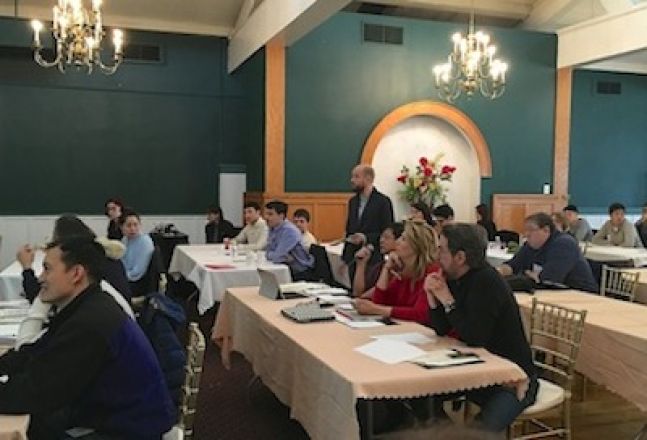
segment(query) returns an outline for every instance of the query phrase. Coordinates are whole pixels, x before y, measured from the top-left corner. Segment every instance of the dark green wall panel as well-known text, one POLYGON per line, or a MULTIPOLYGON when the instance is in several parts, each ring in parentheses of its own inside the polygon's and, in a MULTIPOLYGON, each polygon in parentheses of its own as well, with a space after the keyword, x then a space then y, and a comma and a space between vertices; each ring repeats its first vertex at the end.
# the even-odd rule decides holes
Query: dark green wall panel
MULTIPOLYGON (((244 81, 226 74, 226 39, 218 38, 129 31, 127 37, 129 42, 161 45, 163 63, 124 63, 113 77, 95 73, 90 76, 74 71, 62 76, 56 69, 43 69, 28 58, 0 57, 0 185, 7 190, 0 192, 0 214, 51 214, 63 212, 99 213, 105 197, 117 195, 143 213, 201 213, 206 205, 218 200, 218 172, 221 164, 247 164, 251 142, 255 148, 263 134, 262 77, 257 77, 256 70, 243 66, 238 74, 244 81)), ((30 30, 25 21, 0 19, 0 46, 24 46, 29 44, 30 30)))
MULTIPOLYGON (((400 105, 416 100, 437 99, 431 70, 433 65, 446 59, 451 43, 451 34, 466 27, 456 24, 345 13, 339 13, 287 50, 286 187, 287 191, 348 191, 349 171, 360 158, 362 147, 374 126, 389 112, 400 105), (388 24, 404 27, 404 43, 401 47, 361 42, 361 22, 388 24)), ((553 141, 556 37, 552 35, 506 29, 488 28, 498 47, 500 53, 511 65, 508 90, 500 100, 490 101, 479 98, 458 101, 457 106, 471 117, 482 131, 491 149, 494 177, 482 181, 482 198, 487 201, 493 192, 539 193, 544 182, 552 179, 552 149, 553 141)), ((394 165, 394 177, 400 165, 394 165)))
POLYGON ((640 207, 647 201, 647 75, 623 74, 578 70, 574 72, 572 105, 570 167, 570 183, 571 201, 587 212, 606 212, 608 205, 613 202, 618 201, 629 207, 640 207), (596 85, 598 81, 620 82, 622 94, 616 95, 596 93, 596 85))

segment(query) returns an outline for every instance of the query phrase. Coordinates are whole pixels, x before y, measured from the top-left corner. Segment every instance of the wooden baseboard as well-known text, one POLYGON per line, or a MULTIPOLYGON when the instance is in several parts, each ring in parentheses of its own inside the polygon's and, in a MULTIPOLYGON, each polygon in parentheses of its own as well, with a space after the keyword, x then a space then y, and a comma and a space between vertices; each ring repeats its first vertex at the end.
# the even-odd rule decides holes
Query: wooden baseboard
POLYGON ((311 231, 319 241, 331 241, 343 237, 345 233, 345 228, 347 216, 347 212, 348 200, 352 197, 352 193, 299 193, 295 192, 287 193, 270 193, 250 192, 245 194, 245 202, 254 201, 258 203, 262 206, 266 203, 272 200, 280 200, 288 204, 288 218, 292 218, 292 215, 296 209, 305 209, 309 212, 311 217, 310 228, 311 231))

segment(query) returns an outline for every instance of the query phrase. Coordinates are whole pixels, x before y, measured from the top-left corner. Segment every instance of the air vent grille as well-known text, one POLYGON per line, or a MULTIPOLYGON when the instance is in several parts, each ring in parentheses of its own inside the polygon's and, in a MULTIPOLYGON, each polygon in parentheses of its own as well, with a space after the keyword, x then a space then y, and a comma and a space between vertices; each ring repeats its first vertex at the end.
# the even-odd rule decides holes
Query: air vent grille
POLYGON ((596 93, 601 94, 613 95, 617 95, 621 94, 621 83, 612 81, 598 81, 596 84, 596 93))
POLYGON ((403 28, 401 27, 389 26, 377 24, 363 23, 363 41, 376 43, 396 45, 403 45, 403 28))

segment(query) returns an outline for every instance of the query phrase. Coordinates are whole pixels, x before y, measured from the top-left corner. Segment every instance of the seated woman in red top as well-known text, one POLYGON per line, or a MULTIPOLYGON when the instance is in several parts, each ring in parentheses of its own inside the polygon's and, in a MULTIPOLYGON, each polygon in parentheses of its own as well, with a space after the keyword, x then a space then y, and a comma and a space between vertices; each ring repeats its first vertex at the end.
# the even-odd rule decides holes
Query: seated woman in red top
POLYGON ((366 299, 355 299, 355 307, 360 314, 377 314, 398 319, 413 321, 423 324, 428 324, 429 320, 428 307, 425 293, 423 289, 424 281, 427 274, 440 271, 440 267, 437 261, 437 236, 431 227, 421 222, 407 221, 405 225, 404 232, 396 243, 396 249, 388 255, 388 259, 383 267, 373 293, 372 300, 366 299))

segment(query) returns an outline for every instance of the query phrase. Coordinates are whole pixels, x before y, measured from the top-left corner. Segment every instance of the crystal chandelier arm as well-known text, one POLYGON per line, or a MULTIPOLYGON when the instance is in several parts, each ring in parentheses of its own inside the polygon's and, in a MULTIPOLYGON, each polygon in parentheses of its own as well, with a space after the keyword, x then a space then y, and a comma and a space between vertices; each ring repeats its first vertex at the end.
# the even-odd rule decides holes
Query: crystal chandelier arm
POLYGON ((57 43, 56 47, 55 56, 54 60, 48 61, 43 57, 41 52, 43 48, 41 45, 34 47, 34 59, 40 66, 48 68, 55 66, 61 63, 62 57, 62 49, 60 43, 57 43))

